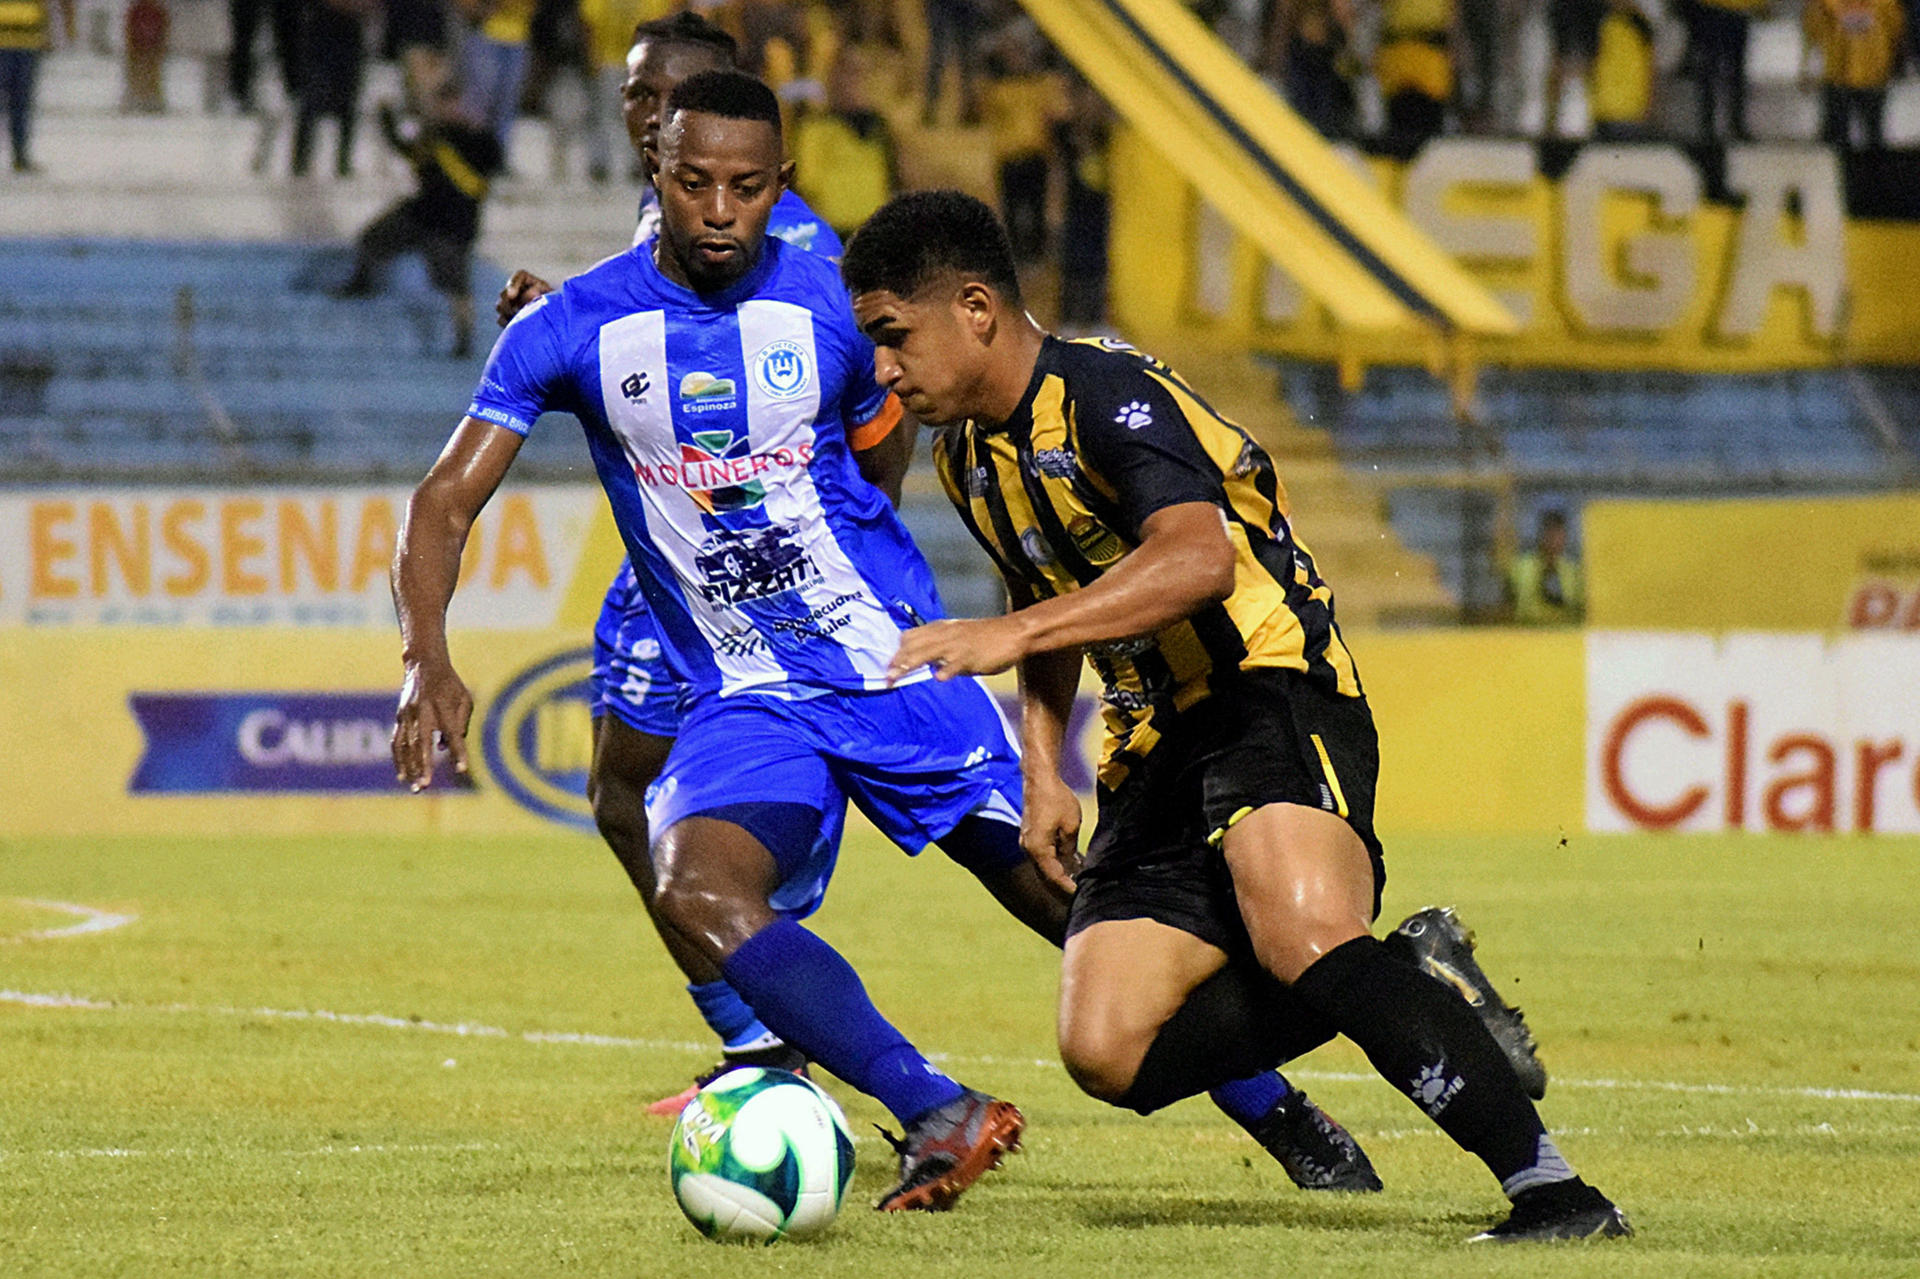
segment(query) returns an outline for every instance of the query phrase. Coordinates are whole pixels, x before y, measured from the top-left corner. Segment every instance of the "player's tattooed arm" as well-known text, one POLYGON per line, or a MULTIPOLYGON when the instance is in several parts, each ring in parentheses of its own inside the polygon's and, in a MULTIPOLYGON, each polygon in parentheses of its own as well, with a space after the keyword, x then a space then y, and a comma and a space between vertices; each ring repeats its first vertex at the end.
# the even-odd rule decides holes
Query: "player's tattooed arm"
POLYGON ((1142 543, 1087 587, 1031 605, 1002 618, 936 622, 907 632, 889 666, 889 680, 896 680, 923 666, 930 666, 939 680, 1006 670, 1029 655, 1151 634, 1226 598, 1233 591, 1236 556, 1219 506, 1197 501, 1166 506, 1148 516, 1142 526, 1142 543))
MULTIPOLYGON (((1077 648, 1029 655, 1018 664, 1022 713, 1021 723, 1023 790, 1021 845, 1045 879, 1071 893, 1079 863, 1078 838, 1083 816, 1078 798, 1061 777, 1060 762, 1078 686, 1081 656, 1077 648)), ((1017 609, 1033 602, 1024 589, 1010 589, 1010 603, 1017 609)))
POLYGON ((518 269, 513 273, 496 300, 496 313, 499 326, 504 327, 522 310, 540 297, 552 292, 555 286, 525 269, 518 269))
POLYGON ((472 524, 508 470, 523 440, 518 434, 473 417, 466 416, 409 501, 392 566, 392 589, 401 633, 404 674, 392 743, 397 776, 417 791, 432 783, 435 742, 444 744, 458 773, 468 771, 466 733, 473 706, 471 694, 454 670, 447 644, 445 617, 457 581, 461 556, 472 524))

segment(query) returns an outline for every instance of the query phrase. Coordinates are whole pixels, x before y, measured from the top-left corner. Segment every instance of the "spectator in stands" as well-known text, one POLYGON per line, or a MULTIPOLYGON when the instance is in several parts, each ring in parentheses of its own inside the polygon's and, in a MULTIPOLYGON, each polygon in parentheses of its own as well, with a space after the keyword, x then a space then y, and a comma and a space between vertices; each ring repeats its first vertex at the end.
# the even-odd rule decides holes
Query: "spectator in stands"
POLYGON ((1906 17, 1899 0, 1806 0, 1802 17, 1806 41, 1802 77, 1808 80, 1812 58, 1817 52, 1821 60, 1822 138, 1836 147, 1884 150, 1884 118, 1888 84, 1903 58, 1906 17), (1855 122, 1860 126, 1856 145, 1855 122))
POLYGON ((1457 102, 1464 126, 1471 133, 1491 132, 1495 123, 1503 50, 1501 27, 1507 6, 1504 0, 1459 0, 1460 70, 1457 102))
POLYGON ((1770 0, 1689 0, 1686 12, 1689 22, 1689 67, 1698 80, 1700 140, 1707 142, 1751 139, 1746 123, 1747 59, 1751 19, 1766 8, 1770 0))
POLYGON ((1446 108, 1455 86, 1454 60, 1458 20, 1455 0, 1384 0, 1382 36, 1375 57, 1374 72, 1386 109, 1386 142, 1391 150, 1411 154, 1444 130, 1446 108))
POLYGON ((292 174, 300 177, 308 173, 318 121, 331 116, 337 123, 336 175, 343 178, 352 176, 352 156, 363 76, 366 32, 364 24, 377 0, 305 0, 300 47, 299 101, 293 141, 292 174))
POLYGON ((1647 139, 1655 74, 1653 26, 1635 0, 1611 0, 1600 28, 1597 55, 1594 62, 1589 100, 1595 138, 1612 143, 1647 139))
POLYGON ((1263 65, 1277 69, 1285 97, 1294 110, 1324 136, 1333 140, 1352 134, 1356 100, 1351 77, 1356 68, 1349 48, 1353 21, 1351 0, 1281 0, 1272 6, 1263 43, 1263 65))
POLYGON ((299 44, 303 16, 301 0, 229 0, 230 42, 227 67, 229 95, 240 110, 251 113, 254 109, 255 47, 263 14, 268 18, 274 52, 287 102, 291 105, 299 101, 298 75, 301 64, 299 44))
POLYGON ((1547 0, 1553 48, 1545 92, 1545 133, 1550 137, 1564 133, 1563 111, 1566 87, 1569 81, 1577 81, 1591 89, 1591 77, 1599 51, 1601 28, 1609 9, 1608 0, 1547 0))
POLYGON ((590 69, 586 103, 586 122, 589 178, 598 184, 608 181, 616 156, 624 150, 625 133, 619 111, 634 28, 641 22, 664 16, 665 6, 653 0, 582 0, 580 11, 590 69))
POLYGON ((431 283, 448 300, 454 335, 452 354, 456 359, 471 354, 474 319, 469 279, 471 250, 478 233, 481 207, 488 193, 490 178, 501 169, 502 151, 497 136, 470 107, 459 86, 449 83, 438 89, 425 124, 404 129, 389 107, 381 109, 380 122, 386 140, 410 160, 416 172, 416 191, 381 214, 359 235, 352 275, 333 295, 340 298, 366 298, 376 293, 384 266, 403 253, 419 253, 424 257, 431 283))
POLYGON ((467 114, 492 130, 504 153, 508 145, 527 68, 529 39, 536 0, 459 0, 467 16, 474 24, 461 43, 459 77, 465 86, 467 114))
POLYGON ((549 174, 553 181, 564 181, 569 175, 571 152, 587 134, 586 123, 591 109, 588 102, 595 88, 580 0, 536 0, 529 28, 527 65, 516 106, 516 117, 533 115, 545 121, 549 153, 549 174))
POLYGON ((946 68, 952 64, 959 76, 962 121, 970 125, 979 119, 980 103, 976 93, 977 43, 984 16, 981 0, 925 0, 924 10, 929 39, 923 106, 923 126, 934 127, 943 93, 946 68))
POLYGON ((995 35, 993 51, 987 56, 988 79, 981 93, 981 105, 997 169, 1002 215, 1017 260, 1030 261, 1044 253, 1048 242, 1047 203, 1052 125, 1064 114, 1064 88, 1058 75, 1044 68, 1046 45, 1028 19, 1021 19, 995 35))
MULTIPOLYGON (((0 4, 0 103, 7 113, 13 172, 24 174, 37 171, 30 152, 31 128, 40 58, 52 43, 51 0, 7 0, 0 4)), ((72 0, 62 0, 64 35, 68 43, 74 38, 74 17, 72 0)))
POLYGON ((765 82, 784 98, 787 86, 800 77, 808 66, 811 41, 807 14, 801 5, 783 0, 733 0, 733 29, 739 41, 741 69, 765 82))
POLYGON ((400 63, 408 111, 425 114, 439 86, 449 74, 446 50, 447 28, 444 0, 385 0, 384 56, 400 63))
POLYGON ((841 48, 827 82, 825 106, 804 110, 793 129, 791 154, 795 164, 795 189, 844 241, 899 188, 896 148, 889 124, 874 108, 865 56, 857 47, 841 48))
POLYGON ((1506 572, 1506 591, 1514 622, 1523 625, 1556 625, 1577 624, 1584 616, 1584 586, 1579 562, 1568 553, 1568 522, 1564 511, 1550 507, 1540 515, 1535 546, 1515 557, 1506 572))
POLYGON ((1054 127, 1056 146, 1065 180, 1065 192, 1060 255, 1060 329, 1068 333, 1085 333, 1099 329, 1106 319, 1110 223, 1109 150, 1113 114, 1109 105, 1090 84, 1076 75, 1069 80, 1066 114, 1054 127))

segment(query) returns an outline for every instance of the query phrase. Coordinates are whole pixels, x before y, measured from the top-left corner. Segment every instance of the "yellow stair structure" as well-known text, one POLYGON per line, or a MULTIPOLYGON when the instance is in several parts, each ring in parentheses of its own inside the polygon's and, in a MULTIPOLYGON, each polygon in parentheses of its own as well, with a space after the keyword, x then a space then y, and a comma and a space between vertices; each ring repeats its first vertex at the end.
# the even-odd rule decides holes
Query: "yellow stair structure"
MULTIPOLYGON (((1518 326, 1506 308, 1393 206, 1177 0, 1022 0, 1035 22, 1154 152, 1169 183, 1185 181, 1347 330, 1392 333, 1430 349, 1463 348, 1475 335, 1511 334, 1518 326)), ((1327 433, 1301 425, 1281 397, 1275 372, 1242 349, 1206 339, 1204 327, 1119 314, 1129 336, 1180 370, 1216 407, 1250 429, 1276 457, 1301 536, 1335 588, 1339 618, 1352 627, 1458 618, 1458 604, 1441 584, 1433 560, 1406 549, 1386 518, 1383 495, 1341 467, 1327 433)), ((1116 192, 1116 234, 1126 193, 1116 192)))
POLYGON ((1460 605, 1440 581, 1434 559, 1406 548, 1387 519, 1384 495, 1340 463, 1327 431, 1300 423, 1280 395, 1276 370, 1246 352, 1224 350, 1205 341, 1168 336, 1142 345, 1177 369, 1219 411, 1243 426, 1270 452, 1288 495, 1292 521, 1335 593, 1336 615, 1343 627, 1355 629, 1458 620, 1460 605))

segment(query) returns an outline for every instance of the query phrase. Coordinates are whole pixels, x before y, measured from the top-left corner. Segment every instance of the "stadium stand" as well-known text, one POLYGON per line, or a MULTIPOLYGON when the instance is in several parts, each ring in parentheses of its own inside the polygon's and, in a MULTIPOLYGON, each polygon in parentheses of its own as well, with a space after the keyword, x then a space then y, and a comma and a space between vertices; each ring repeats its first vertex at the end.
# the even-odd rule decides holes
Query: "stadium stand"
MULTIPOLYGON (((320 290, 345 272, 344 250, 279 244, 179 244, 78 240, 0 242, 0 267, 11 282, 0 296, 0 475, 9 480, 287 478, 321 481, 412 478, 439 446, 473 384, 473 362, 444 360, 445 312, 417 265, 401 268, 388 295, 365 303, 335 302, 320 290)), ((529 445, 528 468, 545 478, 566 477, 581 464, 571 440, 553 432, 529 445)), ((473 274, 476 293, 491 294, 502 272, 480 263, 473 274)))
POLYGON ((1592 497, 1871 491, 1910 485, 1920 467, 1920 372, 1898 368, 1802 370, 1750 375, 1707 375, 1649 371, 1621 373, 1489 368, 1481 375, 1474 425, 1454 416, 1445 389, 1420 369, 1371 368, 1359 392, 1341 391, 1331 369, 1294 362, 1275 362, 1288 403, 1300 420, 1327 428, 1342 462, 1360 474, 1382 474, 1395 530, 1409 546, 1435 558, 1444 584, 1470 612, 1489 610, 1499 596, 1493 554, 1532 521, 1528 512, 1554 505, 1574 507, 1592 497))

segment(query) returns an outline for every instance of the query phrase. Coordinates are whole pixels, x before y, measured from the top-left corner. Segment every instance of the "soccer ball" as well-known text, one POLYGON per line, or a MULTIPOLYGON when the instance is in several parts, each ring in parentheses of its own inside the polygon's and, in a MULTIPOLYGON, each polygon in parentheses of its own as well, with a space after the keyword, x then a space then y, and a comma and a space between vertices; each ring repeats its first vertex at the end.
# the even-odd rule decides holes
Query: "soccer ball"
POLYGON ((789 1071, 751 1067, 731 1071, 706 1084, 681 1112, 670 1141, 667 1164, 674 1196, 688 1220, 710 1239, 770 1241, 780 1238, 806 1238, 822 1233, 838 1214, 855 1166, 852 1140, 838 1105, 818 1086, 789 1071))

